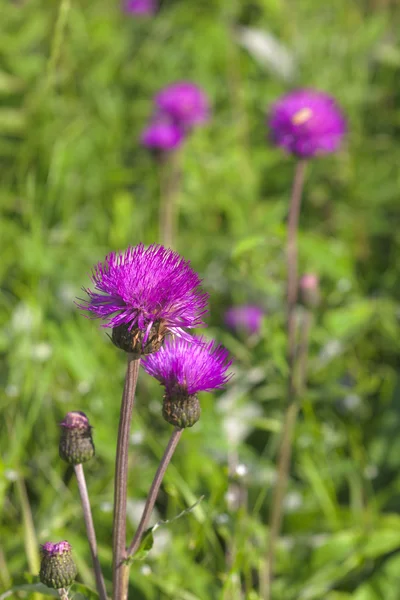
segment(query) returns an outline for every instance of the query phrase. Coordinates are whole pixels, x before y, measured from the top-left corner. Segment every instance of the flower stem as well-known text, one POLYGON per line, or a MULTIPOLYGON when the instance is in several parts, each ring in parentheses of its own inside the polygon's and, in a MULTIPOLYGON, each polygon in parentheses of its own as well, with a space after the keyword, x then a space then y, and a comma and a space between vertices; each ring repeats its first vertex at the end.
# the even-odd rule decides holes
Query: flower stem
POLYGON ((161 191, 159 221, 160 242, 166 247, 173 247, 176 240, 177 216, 177 207, 176 205, 179 192, 180 182, 181 177, 180 170, 180 155, 179 151, 173 151, 163 154, 160 158, 160 183, 161 191))
POLYGON ((59 595, 60 599, 61 600, 69 600, 69 598, 67 590, 64 588, 59 588, 57 591, 59 595))
POLYGON ((129 573, 128 568, 124 563, 126 556, 126 516, 128 469, 128 454, 130 427, 134 403, 136 386, 138 378, 140 361, 128 353, 128 361, 121 407, 117 446, 115 474, 114 503, 113 540, 113 600, 126 600, 128 591, 128 579, 129 573))
POLYGON ((288 219, 287 248, 287 324, 288 346, 287 354, 288 358, 288 404, 284 419, 281 442, 279 451, 276 484, 274 488, 270 520, 270 531, 269 548, 267 557, 265 579, 265 600, 269 600, 271 592, 275 560, 276 545, 278 540, 282 522, 283 502, 289 473, 293 436, 299 408, 295 382, 296 336, 296 325, 295 312, 298 290, 298 252, 297 239, 302 193, 304 184, 306 161, 300 159, 296 166, 292 190, 288 219))
POLYGON ((140 545, 143 534, 146 529, 153 510, 162 481, 167 468, 170 462, 183 432, 183 429, 175 428, 169 441, 154 478, 148 495, 141 519, 134 537, 133 540, 128 549, 127 555, 128 557, 133 556, 138 549, 140 545))
POLYGON ((51 48, 51 52, 47 67, 47 86, 51 85, 55 76, 58 62, 60 56, 64 33, 68 21, 68 17, 71 7, 71 0, 60 0, 59 10, 55 26, 51 48))
POLYGON ((297 365, 298 372, 297 385, 298 395, 301 397, 307 382, 307 369, 309 345, 309 340, 310 332, 313 322, 313 314, 310 310, 306 310, 302 316, 300 335, 300 340, 298 352, 297 365))
POLYGON ((74 466, 75 473, 78 485, 86 528, 89 545, 91 553, 93 566, 95 571, 96 587, 99 594, 100 600, 107 600, 107 594, 101 567, 98 556, 96 536, 88 493, 85 476, 82 463, 74 466))

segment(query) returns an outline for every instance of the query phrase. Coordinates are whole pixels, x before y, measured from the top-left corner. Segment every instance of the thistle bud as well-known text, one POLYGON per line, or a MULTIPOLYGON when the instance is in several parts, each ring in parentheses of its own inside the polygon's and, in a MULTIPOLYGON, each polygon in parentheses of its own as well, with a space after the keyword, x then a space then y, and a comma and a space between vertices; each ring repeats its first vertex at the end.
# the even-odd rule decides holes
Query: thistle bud
POLYGON ((74 465, 80 464, 89 460, 94 456, 95 452, 91 431, 92 429, 84 412, 74 411, 68 413, 64 419, 60 424, 61 430, 61 435, 59 447, 59 456, 68 463, 74 465))
POLYGON ((320 301, 320 297, 319 280, 317 275, 313 274, 306 274, 301 277, 299 285, 300 297, 301 302, 308 308, 311 309, 315 308, 319 305, 320 301))
POLYGON ((163 402, 162 415, 167 422, 179 428, 184 428, 191 427, 199 420, 201 413, 200 403, 196 394, 188 395, 186 391, 177 387, 172 393, 167 393, 164 395, 163 402))
POLYGON ((47 542, 41 546, 41 564, 39 576, 41 582, 48 587, 58 589, 70 586, 75 580, 77 573, 77 569, 72 557, 70 544, 66 541, 62 541, 58 543, 47 542))
POLYGON ((158 351, 162 346, 167 330, 164 321, 155 321, 148 332, 142 330, 138 328, 129 329, 128 325, 124 324, 114 327, 112 331, 112 341, 114 345, 128 353, 133 354, 137 358, 158 351))

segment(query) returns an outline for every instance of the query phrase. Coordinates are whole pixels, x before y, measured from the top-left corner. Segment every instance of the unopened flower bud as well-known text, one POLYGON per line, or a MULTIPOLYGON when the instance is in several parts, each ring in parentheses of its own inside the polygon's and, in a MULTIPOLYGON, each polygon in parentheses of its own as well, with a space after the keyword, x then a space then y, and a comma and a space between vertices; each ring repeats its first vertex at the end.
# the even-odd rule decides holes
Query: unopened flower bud
POLYGON ((74 411, 68 413, 64 419, 60 424, 61 430, 61 435, 59 447, 59 454, 61 458, 70 464, 75 465, 83 463, 89 460, 94 456, 95 452, 91 431, 92 429, 84 412, 74 411))
POLYGON ((196 394, 188 395, 187 391, 178 387, 174 391, 168 392, 164 395, 162 413, 165 420, 176 427, 181 428, 191 427, 199 420, 201 413, 200 403, 196 394))
POLYGON ((300 299, 303 304, 308 308, 315 308, 319 305, 320 301, 320 295, 319 280, 317 275, 313 274, 306 274, 301 277, 299 285, 300 295, 300 299))
POLYGON ((39 576, 41 582, 51 588, 59 589, 70 586, 75 580, 77 573, 77 569, 72 557, 70 544, 66 541, 62 541, 58 543, 47 542, 41 546, 41 564, 39 576))
POLYGON ((154 322, 149 331, 147 332, 135 327, 130 329, 128 325, 124 324, 114 327, 112 331, 112 341, 114 345, 128 353, 133 354, 136 358, 153 353, 159 350, 163 343, 167 330, 165 323, 162 320, 154 322))

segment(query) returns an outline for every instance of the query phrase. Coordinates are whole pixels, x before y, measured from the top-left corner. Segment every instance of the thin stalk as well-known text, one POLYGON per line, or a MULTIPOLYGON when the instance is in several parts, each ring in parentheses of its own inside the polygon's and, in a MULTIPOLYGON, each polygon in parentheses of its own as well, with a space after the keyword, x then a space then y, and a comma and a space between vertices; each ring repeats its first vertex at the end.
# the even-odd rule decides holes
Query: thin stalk
POLYGON ((86 528, 89 545, 92 558, 92 561, 95 573, 96 587, 99 594, 100 600, 107 600, 107 594, 101 567, 98 556, 96 537, 88 492, 82 463, 74 466, 75 473, 78 485, 86 528))
POLYGON ((305 310, 301 320, 300 338, 297 362, 297 385, 298 395, 301 397, 307 382, 307 369, 309 350, 309 340, 310 332, 313 322, 313 313, 309 310, 305 310))
POLYGON ((179 193, 181 177, 180 159, 180 155, 179 151, 170 151, 172 152, 162 154, 159 161, 160 167, 160 201, 159 224, 159 230, 160 242, 166 247, 172 247, 176 243, 177 223, 178 218, 177 211, 177 201, 179 193))
POLYGON ((128 353, 128 361, 121 407, 117 446, 115 474, 114 503, 113 540, 113 600, 126 600, 128 591, 128 583, 129 571, 124 562, 126 558, 126 517, 128 470, 128 454, 130 427, 135 397, 135 393, 139 370, 140 360, 128 353))
POLYGON ((277 479, 273 495, 270 522, 270 532, 269 547, 266 564, 264 598, 269 600, 270 596, 274 570, 276 546, 281 528, 283 512, 283 502, 289 473, 293 436, 299 407, 295 383, 296 337, 296 324, 295 313, 298 291, 298 246, 297 242, 301 200, 304 183, 306 162, 300 159, 296 166, 291 196, 288 218, 287 249, 287 324, 288 346, 287 352, 288 360, 288 404, 284 420, 278 459, 277 479))
POLYGON ((21 476, 18 476, 16 483, 17 490, 21 507, 22 516, 24 527, 25 547, 29 568, 32 573, 38 573, 40 566, 40 561, 37 538, 30 504, 24 480, 21 476))
POLYGON ((127 552, 128 557, 133 556, 139 548, 142 537, 148 525, 149 520, 153 511, 160 487, 165 473, 184 430, 176 428, 173 432, 169 441, 154 478, 148 495, 141 519, 136 532, 127 552))
POLYGON ((58 594, 59 594, 60 600, 69 600, 69 598, 67 590, 65 588, 61 588, 57 590, 58 594))
POLYGON ((47 85, 51 85, 56 72, 58 61, 60 56, 64 33, 68 21, 68 17, 71 7, 71 0, 61 0, 60 3, 51 46, 51 51, 47 66, 47 85))

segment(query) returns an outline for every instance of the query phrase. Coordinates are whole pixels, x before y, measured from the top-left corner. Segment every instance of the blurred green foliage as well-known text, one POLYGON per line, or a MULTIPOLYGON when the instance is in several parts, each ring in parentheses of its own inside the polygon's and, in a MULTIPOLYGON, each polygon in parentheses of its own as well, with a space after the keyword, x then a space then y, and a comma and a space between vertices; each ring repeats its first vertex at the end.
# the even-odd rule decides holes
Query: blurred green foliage
MULTIPOLYGON (((72 301, 88 283, 89 268, 111 250, 158 240, 159 174, 151 157, 137 142, 151 111, 153 94, 170 82, 187 78, 206 88, 213 106, 213 121, 191 137, 184 149, 178 249, 201 274, 211 297, 209 332, 228 347, 235 358, 235 376, 227 390, 216 398, 204 394, 202 420, 185 434, 165 478, 155 519, 170 519, 205 495, 193 513, 156 531, 154 547, 144 560, 133 563, 130 597, 140 600, 257 600, 268 540, 267 526, 286 387, 284 316, 286 217, 294 162, 268 143, 265 119, 270 103, 292 86, 315 86, 335 95, 348 117, 349 135, 342 153, 309 163, 301 222, 300 270, 320 274, 323 301, 312 326, 308 385, 298 425, 273 597, 282 600, 397 600, 400 580, 400 395, 399 368, 400 212, 400 7, 393 1, 303 0, 164 0, 156 18, 125 16, 117 2, 105 0, 0 0, 0 158, 2 171, 0 236, 1 332, 0 591, 19 583, 24 572, 38 573, 38 543, 67 538, 73 547, 82 583, 94 586, 74 475, 58 458, 58 423, 68 410, 84 410, 93 422, 97 456, 86 468, 105 577, 110 582, 113 473, 118 417, 125 361, 96 323, 80 316, 72 301), (266 309, 262 335, 247 341, 225 330, 222 314, 229 305, 256 302, 266 309), (255 29, 271 36, 288 52, 294 69, 284 73, 274 53, 257 55, 242 45, 243 30, 254 36, 255 29), (247 467, 228 487, 228 461, 247 467), (230 494, 240 489, 241 507, 232 506, 230 494)), ((133 427, 128 532, 132 535, 140 508, 170 433, 160 415, 161 389, 142 372, 133 427)))

